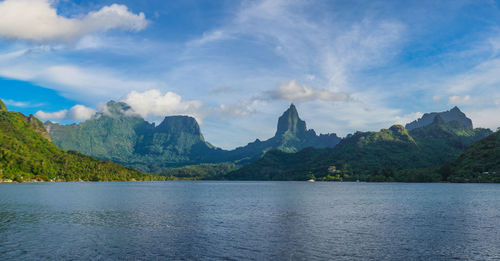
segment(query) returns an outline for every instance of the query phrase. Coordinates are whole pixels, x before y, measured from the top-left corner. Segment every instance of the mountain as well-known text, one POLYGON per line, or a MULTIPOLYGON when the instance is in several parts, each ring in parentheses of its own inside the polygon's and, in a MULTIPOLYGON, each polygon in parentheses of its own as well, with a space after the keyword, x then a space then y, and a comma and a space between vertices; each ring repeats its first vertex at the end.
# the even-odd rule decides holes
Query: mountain
POLYGON ((446 122, 456 121, 462 123, 466 128, 473 129, 472 121, 456 106, 449 111, 441 112, 437 112, 427 113, 417 120, 410 123, 406 124, 405 128, 408 130, 412 130, 418 128, 431 124, 434 120, 434 118, 438 115, 446 122))
POLYGON ((122 102, 109 101, 103 111, 97 113, 90 119, 79 124, 65 125, 46 123, 47 128, 55 144, 65 149, 78 151, 84 154, 104 159, 108 159, 139 170, 153 172, 163 168, 202 162, 212 154, 217 154, 219 150, 204 140, 198 124, 194 118, 185 116, 173 116, 167 117, 157 126, 146 121, 132 110, 130 106, 122 102))
POLYGON ((401 125, 395 125, 387 129, 383 129, 378 132, 358 132, 343 139, 334 149, 326 150, 311 149, 291 154, 276 152, 269 152, 261 159, 249 165, 228 174, 226 179, 251 180, 265 180, 278 178, 284 180, 308 180, 313 174, 320 178, 349 180, 355 179, 377 181, 434 181, 442 179, 436 175, 422 176, 422 169, 437 167, 447 161, 453 161, 467 148, 477 141, 489 135, 492 131, 485 129, 471 129, 457 121, 446 122, 437 114, 431 124, 409 131, 401 125), (332 167, 335 171, 331 172, 332 167))
POLYGON ((229 152, 227 156, 228 160, 243 162, 252 162, 263 156, 265 152, 272 150, 278 150, 291 153, 296 152, 308 147, 321 148, 333 148, 342 140, 335 134, 323 134, 317 135, 313 129, 307 129, 305 121, 301 120, 296 109, 295 105, 291 104, 289 108, 278 118, 277 131, 273 137, 264 141, 257 140, 244 146, 229 152))
POLYGON ((442 167, 440 171, 449 180, 459 182, 473 182, 477 181, 482 182, 500 182, 500 131, 498 131, 479 141, 469 148, 463 153, 453 162, 442 167))
POLYGON ((245 146, 229 151, 217 148, 205 141, 198 124, 194 118, 186 116, 168 116, 157 126, 146 121, 134 112, 131 107, 124 103, 111 101, 107 103, 106 107, 90 119, 79 124, 63 125, 47 122, 46 126, 55 144, 65 149, 78 151, 84 154, 104 159, 109 159, 121 164, 143 171, 152 172, 162 172, 166 168, 207 163, 233 162, 243 164, 255 161, 267 151, 274 149, 290 152, 296 152, 307 147, 333 147, 341 140, 334 134, 318 135, 312 130, 307 130, 305 122, 299 118, 296 108, 293 104, 279 119, 275 136, 265 141, 257 140, 245 146))
POLYGON ((152 179, 152 176, 147 176, 135 170, 129 169, 109 161, 107 162, 86 156, 76 152, 68 152, 58 147, 50 141, 49 136, 42 123, 32 115, 26 116, 20 113, 8 111, 3 102, 0 100, 0 180, 29 181, 33 179, 46 181, 53 180, 75 181, 82 180, 88 181, 111 180, 152 179))

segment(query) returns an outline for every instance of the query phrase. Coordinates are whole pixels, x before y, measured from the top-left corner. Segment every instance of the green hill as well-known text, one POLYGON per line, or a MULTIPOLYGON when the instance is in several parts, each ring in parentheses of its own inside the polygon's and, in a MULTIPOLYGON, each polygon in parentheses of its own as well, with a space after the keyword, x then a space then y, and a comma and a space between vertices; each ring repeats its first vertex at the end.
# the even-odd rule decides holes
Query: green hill
POLYGON ((459 156, 457 160, 450 164, 445 165, 440 171, 445 175, 448 176, 451 181, 460 182, 469 182, 473 181, 490 182, 500 182, 500 130, 494 133, 476 143, 459 156))
POLYGON ((67 152, 53 144, 49 139, 49 136, 41 122, 32 115, 28 117, 20 113, 8 111, 4 104, 0 100, 0 180, 29 181, 34 179, 42 181, 60 180, 65 181, 97 181, 130 180, 134 179, 139 180, 152 179, 157 177, 143 174, 137 171, 119 165, 109 161, 104 161, 89 157, 76 152, 67 152))
POLYGON ((388 129, 383 129, 378 132, 358 132, 343 139, 333 150, 320 150, 310 149, 290 154, 285 153, 269 152, 261 159, 254 163, 228 174, 226 178, 231 179, 266 180, 271 179, 296 180, 307 180, 313 175, 318 179, 339 180, 397 181, 439 181, 442 177, 434 170, 439 166, 447 161, 453 161, 467 148, 477 141, 490 134, 491 130, 483 129, 471 129, 461 123, 454 121, 446 123, 438 114, 431 124, 408 132, 403 126, 395 125, 388 129))

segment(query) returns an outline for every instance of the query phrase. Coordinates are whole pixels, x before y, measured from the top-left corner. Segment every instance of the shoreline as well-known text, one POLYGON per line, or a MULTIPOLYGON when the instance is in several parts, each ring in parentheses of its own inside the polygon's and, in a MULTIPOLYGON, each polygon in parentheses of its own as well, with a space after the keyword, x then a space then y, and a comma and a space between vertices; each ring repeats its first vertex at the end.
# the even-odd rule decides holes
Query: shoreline
POLYGON ((248 180, 236 180, 214 179, 174 179, 170 180, 127 180, 93 181, 65 181, 61 180, 53 181, 25 181, 19 182, 11 180, 0 180, 0 184, 11 184, 34 183, 91 183, 114 182, 164 182, 187 181, 203 181, 214 181, 237 182, 293 182, 316 183, 390 183, 413 184, 441 184, 445 183, 452 184, 499 184, 499 182, 449 182, 445 181, 435 182, 408 182, 386 181, 381 182, 373 181, 319 181, 311 182, 307 180, 248 180))

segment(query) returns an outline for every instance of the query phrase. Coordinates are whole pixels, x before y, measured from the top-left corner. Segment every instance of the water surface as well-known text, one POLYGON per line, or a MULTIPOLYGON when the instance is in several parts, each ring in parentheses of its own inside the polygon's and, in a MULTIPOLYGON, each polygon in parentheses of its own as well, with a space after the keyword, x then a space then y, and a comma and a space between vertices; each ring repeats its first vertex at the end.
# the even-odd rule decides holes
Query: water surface
POLYGON ((123 259, 128 260, 162 260, 166 259, 197 260, 371 260, 500 260, 500 184, 414 184, 392 183, 248 182, 117 182, 113 183, 68 183, 0 184, 0 260, 51 260, 72 259, 95 260, 123 259))

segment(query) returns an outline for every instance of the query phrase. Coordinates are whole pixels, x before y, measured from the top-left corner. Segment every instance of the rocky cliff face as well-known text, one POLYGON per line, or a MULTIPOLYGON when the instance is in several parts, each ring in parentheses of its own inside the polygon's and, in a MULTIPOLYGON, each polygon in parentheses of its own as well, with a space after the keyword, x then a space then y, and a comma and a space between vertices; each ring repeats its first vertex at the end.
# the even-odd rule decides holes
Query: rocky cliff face
POLYGON ((472 121, 456 106, 449 111, 441 112, 436 112, 428 113, 424 114, 421 118, 406 125, 406 129, 411 130, 429 125, 433 122, 435 117, 439 115, 445 123, 455 121, 459 122, 468 128, 473 129, 472 121))
POLYGON ((314 130, 307 130, 305 121, 300 119, 296 107, 292 104, 279 119, 275 136, 265 141, 257 140, 245 146, 230 151, 226 151, 216 148, 209 143, 205 141, 198 124, 194 118, 186 116, 168 116, 157 126, 146 121, 134 112, 132 108, 125 103, 110 101, 102 111, 97 113, 93 118, 79 124, 65 125, 47 123, 46 127, 55 143, 64 149, 77 151, 100 158, 113 160, 122 164, 144 171, 157 171, 164 168, 184 165, 230 161, 244 163, 256 160, 269 150, 276 149, 286 152, 296 152, 307 147, 314 147, 318 148, 333 147, 341 140, 336 134, 323 134, 318 136, 314 130))
POLYGON ((111 160, 145 171, 155 171, 165 167, 196 163, 203 161, 202 156, 214 148, 204 140, 198 124, 194 118, 186 116, 167 116, 162 123, 157 126, 146 121, 134 112, 130 106, 122 102, 109 101, 103 110, 88 120, 79 124, 63 125, 47 123, 46 126, 55 143, 64 149, 78 151, 88 155, 111 160))
POLYGON ((291 106, 283 114, 278 120, 277 130, 275 136, 279 136, 283 135, 288 132, 289 133, 300 136, 306 134, 307 130, 305 121, 301 120, 298 115, 297 109, 296 109, 295 105, 291 104, 291 106))
POLYGON ((289 108, 279 117, 275 136, 267 140, 263 141, 257 140, 247 145, 228 152, 228 158, 232 160, 241 160, 249 162, 257 160, 266 152, 274 149, 290 153, 297 152, 307 147, 324 148, 330 147, 331 148, 335 147, 341 140, 336 134, 322 134, 318 136, 314 130, 307 130, 306 123, 300 118, 295 105, 291 104, 289 108))

